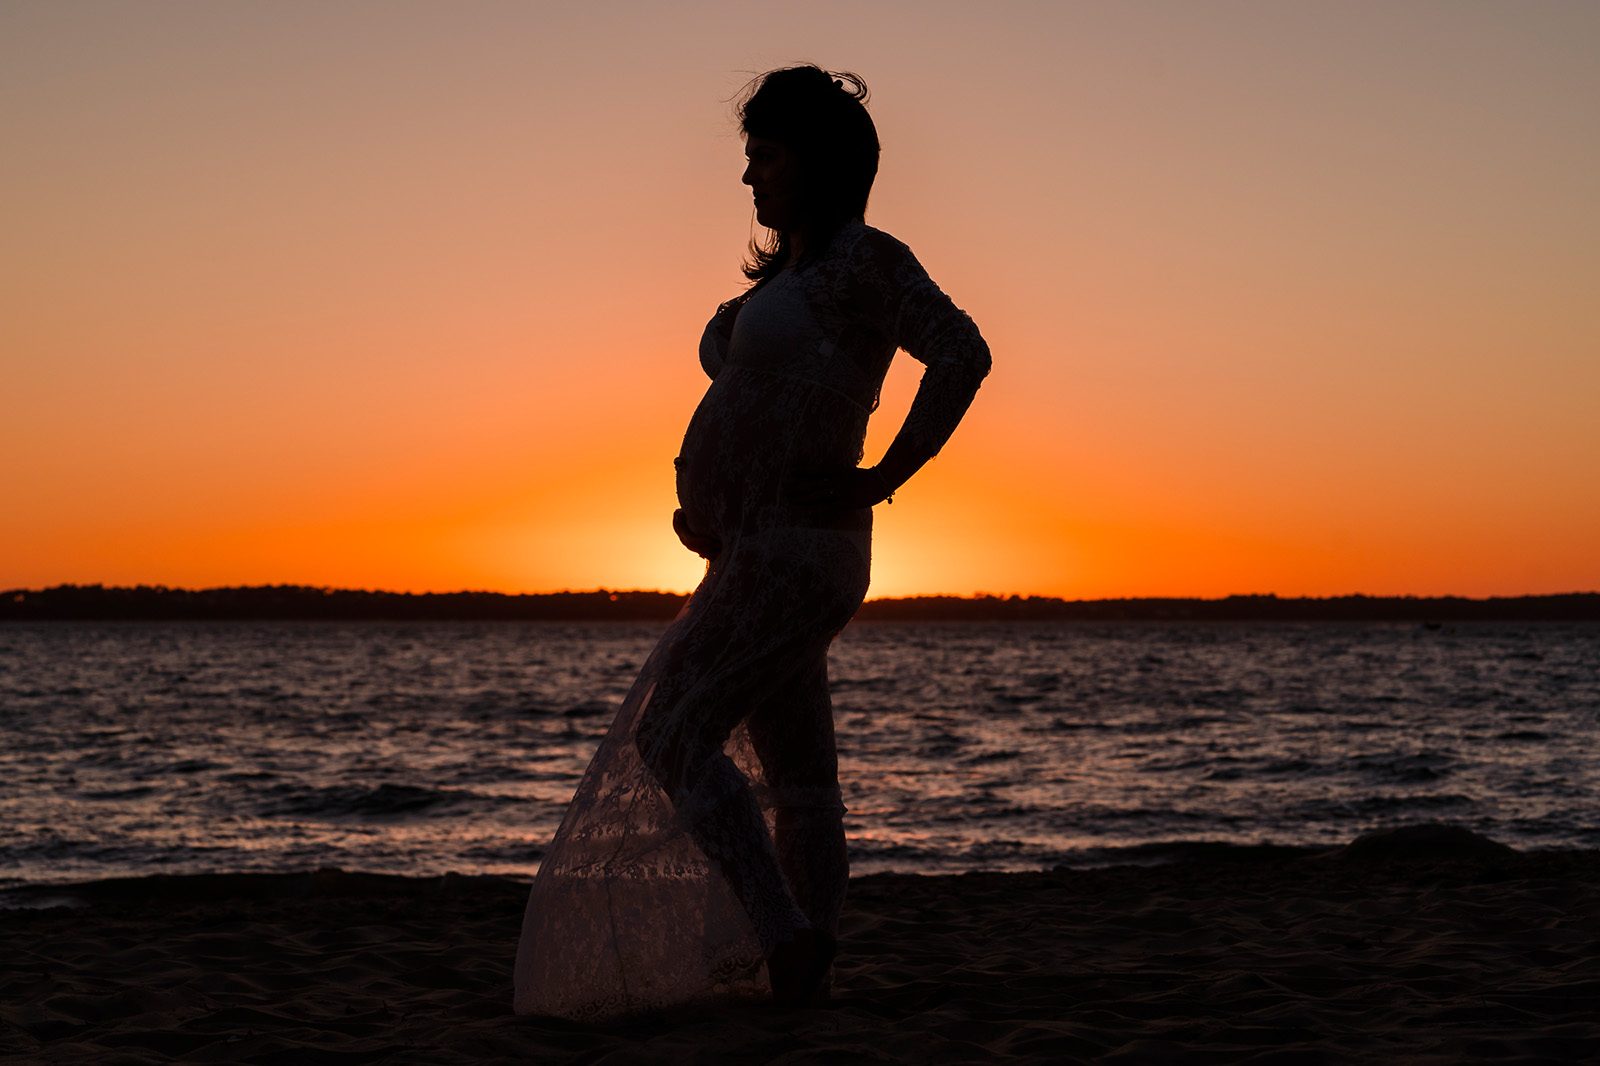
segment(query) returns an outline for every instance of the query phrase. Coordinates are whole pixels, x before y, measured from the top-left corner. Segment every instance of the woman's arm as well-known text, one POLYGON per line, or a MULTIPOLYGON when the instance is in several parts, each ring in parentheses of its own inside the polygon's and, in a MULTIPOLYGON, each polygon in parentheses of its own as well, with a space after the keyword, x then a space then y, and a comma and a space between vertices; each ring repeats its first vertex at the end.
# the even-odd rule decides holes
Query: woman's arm
POLYGON ((965 414, 993 363, 988 347, 972 320, 936 285, 906 245, 881 231, 868 229, 852 248, 842 282, 841 301, 927 368, 903 424, 877 465, 857 472, 847 491, 850 496, 875 495, 869 503, 851 502, 857 506, 876 504, 891 495, 942 449, 965 414))
MULTIPOLYGON (((944 364, 930 365, 922 378, 904 423, 878 463, 869 468, 882 486, 885 498, 892 494, 943 448, 969 407, 987 370, 987 359, 984 371, 977 372, 966 367, 954 367, 944 364)), ((982 349, 987 358, 986 344, 982 349)))

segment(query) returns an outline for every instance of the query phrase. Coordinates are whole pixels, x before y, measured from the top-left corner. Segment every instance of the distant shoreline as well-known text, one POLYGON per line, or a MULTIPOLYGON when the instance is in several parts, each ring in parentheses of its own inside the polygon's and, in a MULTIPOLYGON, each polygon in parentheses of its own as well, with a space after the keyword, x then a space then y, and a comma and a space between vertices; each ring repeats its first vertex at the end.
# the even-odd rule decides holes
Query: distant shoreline
MULTIPOLYGON (((607 590, 525 594, 484 592, 408 593, 286 585, 187 589, 152 586, 61 585, 45 589, 10 589, 0 593, 0 621, 206 621, 210 620, 457 621, 668 621, 678 613, 688 596, 671 592, 607 590)), ((1144 621, 1369 622, 1409 622, 1425 625, 1464 622, 1600 622, 1600 592, 1486 598, 1390 596, 1280 597, 1273 595, 1238 595, 1219 598, 1135 598, 1076 600, 1039 596, 922 596, 868 600, 854 617, 859 621, 1106 622, 1144 621)))

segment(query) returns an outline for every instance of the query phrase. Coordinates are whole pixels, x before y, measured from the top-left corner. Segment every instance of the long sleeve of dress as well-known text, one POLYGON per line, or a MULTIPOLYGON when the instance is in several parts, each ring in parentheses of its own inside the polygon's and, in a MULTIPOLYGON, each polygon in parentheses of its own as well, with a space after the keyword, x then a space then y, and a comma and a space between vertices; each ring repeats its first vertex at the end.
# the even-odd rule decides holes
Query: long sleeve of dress
POLYGON ((852 249, 843 280, 846 290, 840 295, 859 317, 927 367, 903 425, 890 450, 906 452, 919 466, 938 453, 955 430, 991 366, 990 350, 971 318, 936 285, 906 245, 882 231, 868 230, 852 249))

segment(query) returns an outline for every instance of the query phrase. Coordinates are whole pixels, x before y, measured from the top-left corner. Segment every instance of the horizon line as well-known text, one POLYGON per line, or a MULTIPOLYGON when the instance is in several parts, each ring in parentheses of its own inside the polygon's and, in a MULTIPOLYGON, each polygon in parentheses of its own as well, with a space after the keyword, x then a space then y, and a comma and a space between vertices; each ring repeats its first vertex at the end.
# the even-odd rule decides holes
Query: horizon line
MULTIPOLYGON (((1029 593, 1004 593, 979 590, 968 594, 941 592, 867 598, 863 603, 928 599, 965 600, 1055 600, 1068 603, 1181 600, 1200 602, 1223 602, 1242 599, 1325 600, 1357 598, 1378 599, 1441 599, 1486 602, 1495 600, 1600 595, 1600 589, 1575 589, 1558 592, 1534 592, 1481 596, 1470 596, 1452 593, 1396 593, 1380 594, 1355 591, 1319 595, 1266 592, 1239 592, 1216 596, 1182 595, 1104 596, 1091 598, 1029 593)), ((513 592, 491 589, 426 590, 422 591, 280 582, 265 584, 190 587, 157 584, 115 585, 68 582, 40 588, 15 587, 0 589, 0 597, 13 598, 65 589, 97 589, 109 591, 159 591, 195 593, 268 589, 305 589, 331 593, 361 593, 400 596, 452 596, 473 595, 515 597, 610 595, 643 595, 692 596, 692 590, 596 587, 584 589, 563 589, 527 592, 513 592)))

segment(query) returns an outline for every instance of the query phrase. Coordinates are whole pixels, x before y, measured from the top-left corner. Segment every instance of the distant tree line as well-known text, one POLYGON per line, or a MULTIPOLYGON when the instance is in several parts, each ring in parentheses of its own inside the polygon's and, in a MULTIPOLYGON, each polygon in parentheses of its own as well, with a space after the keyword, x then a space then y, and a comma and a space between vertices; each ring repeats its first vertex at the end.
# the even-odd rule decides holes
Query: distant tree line
POLYGON ((506 594, 489 592, 411 593, 287 585, 213 588, 196 590, 158 586, 110 587, 99 585, 63 585, 41 590, 12 590, 0 594, 0 620, 40 619, 81 620, 557 620, 656 620, 672 618, 687 599, 685 595, 648 591, 613 592, 609 590, 539 594, 506 594))
MULTIPOLYGON (((289 585, 187 589, 158 586, 112 587, 97 585, 59 585, 41 590, 11 589, 0 594, 0 621, 87 620, 242 620, 663 621, 673 619, 688 598, 682 594, 638 590, 508 594, 490 592, 404 593, 289 585)), ((1282 598, 1272 595, 1236 595, 1218 599, 1170 598, 1075 600, 1036 596, 926 596, 868 601, 855 617, 863 621, 1095 621, 1320 621, 1441 623, 1475 621, 1600 621, 1600 592, 1490 598, 1349 596, 1282 598)))
POLYGON ((1278 597, 1272 594, 1236 595, 1214 599, 1186 598, 1139 598, 1080 600, 1027 596, 934 596, 876 600, 864 604, 856 618, 878 620, 1073 621, 1392 621, 1421 623, 1475 621, 1600 621, 1600 593, 1565 594, 1474 599, 1462 597, 1379 597, 1356 594, 1332 597, 1278 597))

